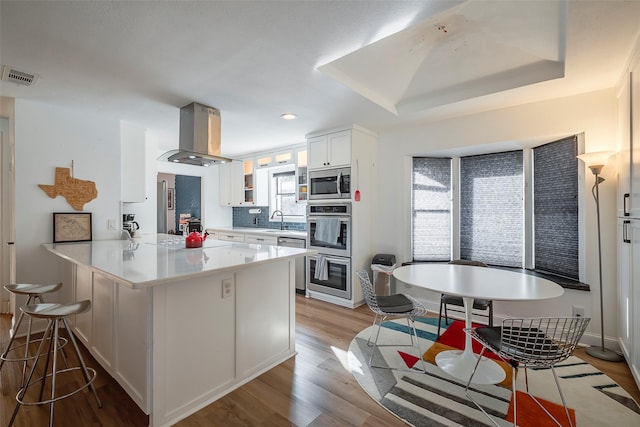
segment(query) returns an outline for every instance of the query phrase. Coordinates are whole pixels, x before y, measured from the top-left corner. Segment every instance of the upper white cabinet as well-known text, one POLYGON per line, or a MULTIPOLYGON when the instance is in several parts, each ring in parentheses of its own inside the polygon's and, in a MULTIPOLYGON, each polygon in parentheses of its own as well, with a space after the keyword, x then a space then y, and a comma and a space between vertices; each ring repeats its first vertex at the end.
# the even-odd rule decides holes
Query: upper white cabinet
POLYGON ((629 72, 623 80, 618 96, 618 194, 617 209, 618 217, 640 218, 640 46, 636 50, 635 58, 631 63, 629 72))
POLYGON ((144 202, 146 199, 146 130, 142 128, 126 122, 121 122, 121 193, 123 202, 144 202))
POLYGON ((245 205, 244 200, 244 186, 245 182, 244 169, 244 162, 236 161, 219 165, 220 187, 220 204, 224 206, 241 206, 245 205))
POLYGON ((630 86, 631 98, 631 128, 630 149, 631 153, 630 172, 630 199, 628 203, 628 208, 629 216, 635 218, 640 218, 640 52, 637 53, 634 64, 631 68, 630 86))
POLYGON ((313 137, 308 139, 308 165, 309 169, 313 169, 344 166, 351 164, 351 130, 344 130, 313 137))
POLYGON ((630 124, 631 120, 630 103, 630 76, 627 76, 624 80, 620 91, 618 95, 618 145, 617 149, 618 153, 618 178, 617 217, 625 216, 629 211, 630 194, 631 146, 630 124))

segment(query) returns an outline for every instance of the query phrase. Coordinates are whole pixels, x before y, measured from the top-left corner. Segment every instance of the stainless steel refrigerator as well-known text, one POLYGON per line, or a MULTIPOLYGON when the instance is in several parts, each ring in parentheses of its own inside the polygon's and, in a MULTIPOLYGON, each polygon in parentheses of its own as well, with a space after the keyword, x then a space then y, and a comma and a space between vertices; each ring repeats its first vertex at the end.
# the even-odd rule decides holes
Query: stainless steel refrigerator
POLYGON ((157 233, 167 233, 167 229, 168 193, 168 187, 166 181, 157 182, 157 233))

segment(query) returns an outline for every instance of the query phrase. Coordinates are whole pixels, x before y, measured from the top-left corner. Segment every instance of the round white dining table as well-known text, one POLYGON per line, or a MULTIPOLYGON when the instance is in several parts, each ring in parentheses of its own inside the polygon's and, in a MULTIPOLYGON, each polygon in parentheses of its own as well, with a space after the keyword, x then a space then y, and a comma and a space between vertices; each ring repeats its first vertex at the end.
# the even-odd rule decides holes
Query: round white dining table
MULTIPOLYGON (((559 297, 564 293, 564 288, 549 280, 523 273, 501 269, 463 265, 422 263, 399 267, 392 272, 395 279, 406 284, 450 295, 463 297, 465 312, 465 328, 471 328, 473 299, 480 299, 514 301, 544 300, 559 297)), ((441 351, 436 357, 436 364, 447 373, 462 380, 468 380, 476 364, 478 356, 473 353, 470 334, 466 334, 464 350, 441 351)), ((472 382, 482 384, 495 384, 505 380, 506 372, 493 360, 483 357, 478 366, 472 382)))

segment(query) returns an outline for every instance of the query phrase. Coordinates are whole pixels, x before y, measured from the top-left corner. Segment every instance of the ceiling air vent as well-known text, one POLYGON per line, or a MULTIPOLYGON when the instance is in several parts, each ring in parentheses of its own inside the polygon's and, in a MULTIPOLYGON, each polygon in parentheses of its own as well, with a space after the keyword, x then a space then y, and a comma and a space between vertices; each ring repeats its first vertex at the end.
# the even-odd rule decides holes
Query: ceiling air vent
POLYGON ((39 76, 37 74, 25 72, 9 66, 2 66, 2 81, 11 82, 19 85, 30 86, 34 86, 38 80, 39 76))

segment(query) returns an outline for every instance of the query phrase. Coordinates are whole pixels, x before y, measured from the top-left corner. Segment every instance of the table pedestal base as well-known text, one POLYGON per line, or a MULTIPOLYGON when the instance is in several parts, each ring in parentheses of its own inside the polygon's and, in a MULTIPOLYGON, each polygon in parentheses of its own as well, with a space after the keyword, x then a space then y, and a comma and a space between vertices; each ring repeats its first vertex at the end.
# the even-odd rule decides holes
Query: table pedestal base
MULTIPOLYGON (((470 351, 452 350, 444 351, 437 354, 435 359, 436 363, 442 370, 455 377, 464 381, 468 381, 477 362, 479 356, 470 351)), ((473 379, 473 384, 496 384, 501 382, 506 378, 506 374, 503 368, 494 361, 485 357, 482 357, 473 379)))

